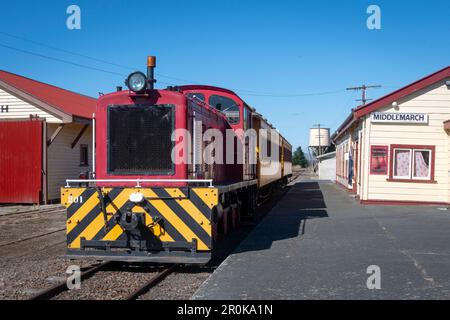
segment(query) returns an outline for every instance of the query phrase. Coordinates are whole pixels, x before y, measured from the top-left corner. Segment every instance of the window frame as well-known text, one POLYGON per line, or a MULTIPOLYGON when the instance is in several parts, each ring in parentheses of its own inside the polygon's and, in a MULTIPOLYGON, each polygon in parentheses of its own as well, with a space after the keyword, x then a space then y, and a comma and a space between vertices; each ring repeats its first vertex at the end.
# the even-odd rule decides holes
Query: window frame
POLYGON ((432 151, 429 149, 412 149, 412 161, 413 165, 411 170, 412 170, 411 176, 413 180, 414 179, 419 180, 423 180, 427 181, 431 179, 431 163, 433 155, 432 156, 432 151), (419 151, 425 151, 429 153, 430 171, 429 169, 428 176, 426 177, 418 177, 414 176, 415 172, 416 161, 415 160, 415 153, 419 151))
POLYGON ((392 171, 392 177, 393 179, 402 180, 411 180, 412 178, 412 165, 413 163, 412 158, 413 150, 415 149, 409 148, 394 148, 393 152, 392 153, 393 164, 392 171), (409 152, 409 160, 408 175, 406 176, 401 176, 395 175, 396 160, 395 153, 396 155, 396 151, 405 151, 409 152))
POLYGON ((396 144, 390 146, 389 175, 388 181, 393 182, 421 183, 437 183, 435 180, 435 151, 436 147, 428 145, 404 145, 396 144), (430 165, 429 176, 425 178, 418 177, 414 177, 414 169, 415 165, 414 152, 417 151, 430 151, 430 165), (404 177, 394 176, 395 154, 395 150, 408 150, 410 153, 410 160, 409 177, 404 177))
POLYGON ((82 167, 88 167, 89 165, 89 145, 87 144, 80 144, 80 153, 79 166, 82 167), (86 150, 86 162, 82 161, 85 159, 83 159, 84 155, 83 151, 84 147, 86 150))
POLYGON ((225 115, 226 118, 230 125, 235 126, 239 125, 242 123, 243 119, 241 107, 241 103, 235 100, 235 99, 225 95, 215 93, 208 96, 208 104, 212 106, 212 107, 220 112, 225 115), (222 110, 217 109, 215 105, 211 102, 212 97, 217 97, 226 99, 234 102, 234 104, 237 108, 238 109, 239 117, 238 122, 230 122, 230 119, 226 113, 222 110))
POLYGON ((273 129, 268 129, 267 131, 266 148, 266 153, 268 158, 271 158, 272 156, 272 147, 271 134, 271 130, 273 129))

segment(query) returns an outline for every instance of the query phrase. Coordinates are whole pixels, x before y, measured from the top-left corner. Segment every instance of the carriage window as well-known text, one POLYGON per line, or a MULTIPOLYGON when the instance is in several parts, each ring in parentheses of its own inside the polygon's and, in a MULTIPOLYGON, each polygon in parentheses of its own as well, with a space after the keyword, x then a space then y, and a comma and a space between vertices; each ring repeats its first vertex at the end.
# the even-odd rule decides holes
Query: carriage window
POLYGON ((238 124, 240 121, 240 112, 239 105, 233 100, 229 98, 217 95, 212 95, 209 99, 209 104, 211 105, 218 110, 225 114, 230 124, 238 124))
POLYGON ((267 155, 270 159, 272 151, 271 138, 271 131, 269 130, 267 130, 267 155))

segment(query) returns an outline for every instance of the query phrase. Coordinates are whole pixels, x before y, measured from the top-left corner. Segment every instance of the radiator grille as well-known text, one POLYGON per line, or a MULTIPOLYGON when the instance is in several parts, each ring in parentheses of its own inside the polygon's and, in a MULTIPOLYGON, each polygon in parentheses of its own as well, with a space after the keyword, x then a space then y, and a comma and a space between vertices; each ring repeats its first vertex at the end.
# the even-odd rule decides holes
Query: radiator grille
POLYGON ((110 174, 117 174, 130 175, 134 174, 147 175, 164 175, 173 174, 173 164, 171 158, 172 144, 171 137, 174 126, 174 105, 158 105, 154 106, 142 105, 128 105, 124 106, 108 106, 108 170, 110 174))

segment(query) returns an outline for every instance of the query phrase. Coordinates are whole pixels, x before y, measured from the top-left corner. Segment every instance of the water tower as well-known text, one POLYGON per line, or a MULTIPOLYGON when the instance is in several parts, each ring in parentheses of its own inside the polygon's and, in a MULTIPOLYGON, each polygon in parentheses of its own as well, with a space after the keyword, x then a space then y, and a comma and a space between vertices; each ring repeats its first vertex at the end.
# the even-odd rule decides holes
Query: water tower
POLYGON ((309 136, 309 150, 311 154, 312 162, 315 171, 317 164, 317 157, 326 153, 331 145, 330 132, 330 128, 322 128, 320 124, 315 127, 310 129, 309 136))

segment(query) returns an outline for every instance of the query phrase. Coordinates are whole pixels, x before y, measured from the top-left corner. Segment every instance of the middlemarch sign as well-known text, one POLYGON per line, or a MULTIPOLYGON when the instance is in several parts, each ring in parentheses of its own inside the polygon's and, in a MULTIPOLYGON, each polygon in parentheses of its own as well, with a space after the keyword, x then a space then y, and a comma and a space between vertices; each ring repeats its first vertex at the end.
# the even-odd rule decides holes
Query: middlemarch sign
POLYGON ((371 114, 371 123, 402 123, 423 124, 428 124, 428 114, 422 113, 388 113, 376 112, 371 114))

